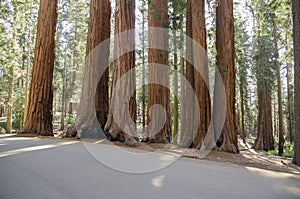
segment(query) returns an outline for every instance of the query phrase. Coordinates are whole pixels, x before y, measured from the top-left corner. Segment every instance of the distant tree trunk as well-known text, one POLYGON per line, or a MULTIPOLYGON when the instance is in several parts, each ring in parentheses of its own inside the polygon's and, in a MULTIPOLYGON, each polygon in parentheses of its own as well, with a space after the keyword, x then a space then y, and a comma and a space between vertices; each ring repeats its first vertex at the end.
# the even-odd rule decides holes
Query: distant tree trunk
MULTIPOLYGON (((138 146, 138 143, 135 138, 137 137, 135 124, 136 122, 136 91, 135 56, 135 51, 127 52, 126 46, 134 49, 135 44, 134 39, 135 36, 133 31, 131 31, 126 38, 126 40, 122 38, 115 41, 114 46, 114 57, 115 57, 112 86, 112 90, 110 102, 109 115, 108 120, 105 127, 108 131, 113 140, 125 141, 126 144, 130 146, 138 146), (122 78, 126 78, 120 88, 117 87, 117 83, 122 78), (129 123, 130 121, 134 122, 133 126, 129 123), (123 77, 125 74, 130 76, 123 77), (131 99, 123 99, 127 97, 131 99), (131 118, 127 118, 129 114, 131 118), (125 104, 129 106, 124 106, 125 104)), ((116 0, 116 8, 115 34, 117 36, 123 32, 131 30, 135 28, 135 0, 123 1, 125 0, 116 0)))
MULTIPOLYGON (((72 117, 73 115, 73 95, 75 94, 74 92, 76 88, 75 81, 76 83, 76 71, 78 68, 78 64, 77 60, 79 55, 78 50, 75 48, 74 47, 72 54, 72 70, 71 75, 70 92, 70 99, 68 103, 69 103, 69 110, 68 108, 69 117, 72 117)), ((75 22, 74 33, 75 31, 74 39, 76 43, 79 43, 80 41, 80 34, 78 34, 78 26, 77 22, 75 22)))
MULTIPOLYGON (((13 100, 13 96, 14 78, 14 64, 16 63, 12 62, 9 71, 10 78, 9 79, 8 99, 7 116, 7 120, 6 133, 12 133, 12 120, 13 100)), ((14 39, 13 46, 13 53, 15 50, 15 44, 16 36, 14 32, 13 35, 13 41, 14 39)))
POLYGON ((26 119, 27 115, 28 105, 28 98, 29 82, 29 71, 31 63, 31 47, 30 36, 31 34, 29 29, 28 37, 29 39, 28 38, 27 51, 28 49, 27 56, 26 70, 25 83, 25 100, 24 105, 25 103, 24 110, 24 115, 23 124, 25 124, 26 119))
POLYGON ((7 116, 7 120, 6 133, 12 133, 12 118, 13 102, 13 93, 14 77, 14 65, 13 63, 10 67, 10 73, 9 84, 8 95, 8 99, 7 116))
MULTIPOLYGON (((258 30, 256 41, 257 39, 258 58, 257 63, 256 69, 257 67, 256 73, 257 81, 257 85, 258 103, 258 130, 257 137, 252 148, 259 150, 263 150, 268 151, 274 149, 274 145, 272 117, 272 106, 271 87, 270 83, 266 77, 270 77, 271 75, 267 67, 269 61, 265 54, 266 48, 265 39, 266 39, 260 29, 258 30)), ((258 26, 263 27, 264 25, 261 19, 258 22, 258 26)))
MULTIPOLYGON (((180 80, 180 91, 181 103, 180 101, 181 107, 181 112, 180 117, 181 123, 180 130, 180 134, 177 139, 176 142, 181 142, 182 135, 184 135, 185 123, 186 123, 185 119, 186 113, 186 108, 184 104, 186 99, 185 86, 185 80, 184 78, 186 74, 185 71, 185 65, 184 54, 183 49, 180 49, 180 75, 181 73, 180 80)), ((181 33, 182 35, 183 33, 183 29, 181 33)))
MULTIPOLYGON (((288 108, 288 128, 290 143, 293 143, 294 139, 293 134, 293 127, 292 123, 293 123, 292 115, 291 102, 291 96, 290 79, 290 71, 292 67, 290 62, 289 61, 286 65, 286 72, 287 90, 288 108)), ((288 39, 285 40, 287 40, 286 51, 289 52, 290 50, 288 39)))
POLYGON ((246 140, 245 125, 245 114, 244 97, 244 87, 245 83, 244 81, 244 77, 240 77, 240 95, 241 99, 239 100, 241 100, 240 104, 241 114, 240 118, 241 122, 241 126, 240 128, 242 129, 240 129, 243 142, 244 143, 246 144, 246 140))
MULTIPOLYGON (((170 93, 169 89, 157 84, 149 84, 148 89, 148 115, 147 119, 149 135, 149 142, 164 143, 171 140, 172 134, 171 120, 170 99, 170 93), (161 105, 165 109, 166 113, 166 118, 161 118, 157 109, 156 108, 152 109, 152 106, 157 104, 161 105), (158 130, 161 125, 165 120, 162 130, 158 130), (153 126, 149 126, 150 123, 153 126)), ((155 82, 155 80, 165 81, 165 84, 169 84, 169 70, 156 64, 168 65, 168 54, 162 50, 149 48, 149 59, 149 75, 148 73, 149 82, 155 82)), ((148 23, 149 27, 166 28, 168 21, 168 0, 152 0, 149 5, 149 11, 148 15, 149 21, 148 23)), ((149 41, 155 44, 162 43, 167 47, 168 43, 168 36, 164 33, 159 34, 155 31, 153 32, 149 31, 149 41)))
POLYGON ((3 117, 4 115, 4 106, 3 108, 1 104, 0 107, 0 117, 3 117))
POLYGON ((292 4, 293 10, 293 18, 294 22, 293 26, 294 40, 294 53, 295 71, 294 75, 295 89, 295 97, 294 101, 295 115, 295 128, 294 149, 294 154, 293 163, 299 166, 300 166, 300 113, 300 82, 300 1, 298 0, 293 0, 292 4))
MULTIPOLYGON (((278 106, 279 124, 279 146, 278 155, 281 156, 283 155, 284 141, 283 122, 283 117, 282 98, 281 84, 280 65, 279 59, 278 40, 277 29, 275 21, 273 18, 273 32, 274 38, 275 54, 276 64, 277 82, 277 88, 278 102, 278 106)), ((274 114, 276 114, 275 112, 274 114)))
MULTIPOLYGON (((234 48, 234 30, 233 7, 233 0, 220 0, 217 7, 216 27, 216 32, 217 36, 216 40, 217 52, 217 66, 219 67, 220 71, 224 84, 226 92, 226 100, 227 106, 225 123, 220 137, 217 142, 217 147, 224 151, 228 152, 232 152, 236 153, 239 152, 238 146, 236 121, 235 102, 235 63, 234 59, 235 55, 234 48)), ((218 101, 220 99, 216 99, 218 95, 215 89, 215 101, 218 101)))
MULTIPOLYGON (((258 105, 258 112, 257 121, 258 125, 257 132, 257 136, 255 140, 254 144, 252 148, 258 150, 263 150, 264 148, 263 140, 264 140, 263 126, 264 116, 263 111, 264 113, 264 109, 261 104, 262 104, 263 98, 263 89, 258 87, 257 87, 258 105)), ((258 81, 258 85, 263 85, 262 81, 259 78, 258 81)), ((258 66, 258 63, 257 64, 258 66)))
MULTIPOLYGON (((277 119, 276 106, 276 101, 273 105, 273 110, 274 114, 273 112, 274 118, 273 123, 275 124, 273 125, 274 127, 274 135, 278 137, 277 123, 277 119)), ((276 96, 274 99, 275 101, 276 96)))
POLYGON ((67 57, 65 54, 64 67, 63 65, 62 76, 62 85, 63 83, 62 87, 61 104, 61 125, 60 130, 62 130, 63 131, 65 127, 64 128, 65 118, 65 114, 66 106, 65 108, 66 100, 66 79, 65 81, 66 77, 66 61, 67 57))
POLYGON ((174 52, 175 50, 173 57, 174 55, 174 78, 173 82, 174 86, 174 119, 173 126, 174 124, 173 134, 173 138, 175 138, 176 137, 178 133, 179 121, 179 111, 178 92, 178 73, 177 75, 178 69, 178 63, 177 46, 177 42, 176 31, 174 31, 174 36, 173 34, 174 39, 173 44, 174 42, 174 52))
POLYGON ((28 108, 27 115, 24 127, 22 131, 24 133, 30 133, 42 135, 53 135, 53 126, 52 122, 53 116, 53 76, 55 56, 55 42, 57 19, 57 12, 58 0, 41 0, 40 5, 38 17, 38 25, 34 58, 34 62, 32 74, 32 78, 30 87, 28 108))
POLYGON ((272 150, 274 149, 274 145, 272 117, 272 103, 271 92, 269 88, 269 85, 265 78, 270 76, 266 70, 265 65, 266 59, 263 54, 264 50, 263 44, 259 44, 259 55, 257 75, 258 85, 257 89, 258 95, 258 111, 259 109, 258 118, 258 130, 257 137, 254 143, 253 148, 257 150, 263 150, 267 151, 272 150))
MULTIPOLYGON (((10 78, 9 76, 8 94, 8 98, 7 115, 7 120, 6 133, 12 133, 12 126, 13 108, 13 100, 14 82, 14 72, 15 64, 17 63, 15 59, 14 59, 12 63, 10 63, 9 74, 10 78)), ((16 53, 16 49, 17 39, 16 30, 17 32, 15 25, 13 25, 12 30, 12 36, 13 40, 12 47, 12 54, 16 53)), ((16 19, 17 15, 16 5, 15 4, 13 5, 14 7, 13 22, 16 23, 16 19)))
POLYGON ((274 141, 273 134, 272 115, 272 100, 270 88, 269 90, 266 82, 264 88, 266 89, 265 93, 264 104, 263 108, 265 109, 264 114, 264 130, 265 136, 264 145, 264 150, 268 151, 273 150, 274 150, 274 141))
POLYGON ((145 50, 146 46, 146 39, 145 28, 147 18, 146 7, 147 3, 146 0, 143 0, 142 3, 142 42, 142 86, 142 121, 143 131, 143 135, 144 137, 146 122, 146 84, 145 86, 146 80, 146 54, 145 50))

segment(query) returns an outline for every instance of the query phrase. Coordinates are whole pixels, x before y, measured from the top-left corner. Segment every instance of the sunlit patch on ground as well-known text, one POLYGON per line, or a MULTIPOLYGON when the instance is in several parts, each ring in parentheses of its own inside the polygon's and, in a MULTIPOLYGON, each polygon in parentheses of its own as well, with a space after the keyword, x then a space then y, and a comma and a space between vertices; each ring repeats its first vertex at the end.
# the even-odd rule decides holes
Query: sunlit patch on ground
MULTIPOLYGON (((75 144, 80 142, 78 141, 70 141, 68 142, 63 142, 55 144, 49 144, 37 146, 30 147, 24 148, 13 150, 8 151, 0 153, 0 158, 4 157, 18 154, 22 153, 35 151, 47 149, 53 148, 66 145, 75 144)), ((16 139, 19 140, 21 139, 16 139)))

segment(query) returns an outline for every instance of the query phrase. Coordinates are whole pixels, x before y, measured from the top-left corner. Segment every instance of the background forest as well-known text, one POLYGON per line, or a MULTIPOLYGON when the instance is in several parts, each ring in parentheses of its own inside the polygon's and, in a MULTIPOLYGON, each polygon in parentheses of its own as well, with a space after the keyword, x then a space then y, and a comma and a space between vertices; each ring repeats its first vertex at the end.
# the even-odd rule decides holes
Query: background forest
MULTIPOLYGON (((59 0, 53 82, 53 118, 51 122, 55 133, 66 130, 74 124, 80 102, 82 88, 81 81, 84 75, 83 67, 86 61, 86 55, 101 42, 90 42, 97 33, 91 26, 99 14, 99 27, 105 27, 106 33, 100 32, 102 41, 110 35, 134 28, 142 30, 139 39, 137 50, 121 58, 126 63, 126 56, 135 57, 133 61, 135 66, 135 84, 137 88, 134 105, 131 117, 135 119, 140 140, 146 139, 144 129, 149 122, 147 109, 152 105, 157 103, 159 99, 151 96, 157 93, 162 93, 170 98, 160 103, 165 107, 169 107, 168 113, 170 118, 164 128, 164 133, 161 137, 150 138, 155 142, 165 141, 165 137, 170 141, 182 132, 188 120, 185 116, 191 110, 185 110, 183 105, 186 93, 183 81, 177 74, 181 74, 194 83, 194 88, 202 88, 206 93, 206 89, 195 73, 191 79, 191 66, 182 58, 187 50, 181 43, 177 33, 183 33, 196 40, 197 26, 204 22, 206 29, 206 36, 198 41, 202 45, 207 47, 209 75, 213 81, 213 72, 216 64, 221 65, 222 61, 218 52, 224 44, 218 38, 218 20, 221 14, 222 4, 217 0, 200 1, 172 0, 161 2, 156 0, 151 3, 145 0, 139 0, 128 2, 117 0, 111 2, 107 0, 98 1, 99 7, 111 4, 111 16, 109 7, 102 15, 92 8, 91 4, 97 6, 97 0, 59 0), (153 71, 149 70, 148 63, 155 58, 159 57, 156 52, 145 50, 148 40, 147 26, 170 28, 173 32, 169 37, 167 41, 175 53, 161 56, 158 60, 167 64, 171 67, 166 76, 170 84, 170 90, 153 86, 147 86, 147 82, 153 71), (160 3, 158 8, 165 8, 159 16, 159 20, 148 15, 157 11, 155 3, 160 3), (203 13, 205 9, 205 20, 196 21, 197 15, 203 13), (129 18, 122 18, 123 14, 130 13, 129 18)), ((230 82, 226 80, 225 86, 231 85, 233 98, 227 100, 235 104, 230 110, 234 120, 233 136, 257 150, 265 150, 266 154, 293 157, 294 153, 294 142, 296 119, 294 107, 294 95, 300 87, 294 83, 294 57, 292 0, 233 0, 234 31, 234 48, 231 49, 234 54, 235 70, 230 82)), ((11 133, 23 130, 28 112, 30 83, 33 77, 34 53, 36 45, 38 14, 40 6, 40 2, 36 0, 0 0, 0 7, 0 133, 11 133)), ((112 74, 118 74, 116 63, 110 65, 109 70, 106 74, 107 86, 100 88, 96 95, 107 92, 107 106, 96 108, 96 113, 102 128, 107 128, 113 132, 114 125, 109 113, 108 98, 112 101, 114 97, 108 97, 114 84, 118 78, 112 74), (101 114, 105 108, 105 115, 101 114)), ((224 151, 238 152, 237 144, 232 137, 234 147, 224 151)), ((201 138, 197 141, 193 141, 190 147, 200 148, 201 138)), ((207 105, 206 109, 211 109, 207 94, 203 99, 207 105)), ((203 116, 210 118, 211 111, 204 110, 203 116)), ((208 130, 209 119, 201 119, 206 122, 204 130, 208 130)), ((114 50, 115 41, 111 40, 110 50, 114 50)), ((181 143, 185 138, 173 140, 174 143, 181 143)), ((215 144, 220 147, 225 138, 215 144)), ((114 59, 111 52, 108 59, 114 59)), ((225 68, 225 73, 231 69, 225 68)), ((113 138, 118 137, 112 133, 113 138)), ((131 145, 133 141, 127 141, 131 145)))

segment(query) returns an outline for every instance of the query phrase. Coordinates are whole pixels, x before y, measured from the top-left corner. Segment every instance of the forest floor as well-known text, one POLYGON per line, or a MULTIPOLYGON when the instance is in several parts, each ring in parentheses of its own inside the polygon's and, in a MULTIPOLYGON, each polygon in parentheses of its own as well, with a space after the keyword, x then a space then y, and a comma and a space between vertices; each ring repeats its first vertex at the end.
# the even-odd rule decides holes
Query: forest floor
MULTIPOLYGON (((141 142, 139 146, 135 148, 136 150, 151 151, 155 151, 161 149, 168 152, 175 153, 180 153, 182 157, 200 159, 228 164, 245 167, 255 168, 273 171, 300 175, 300 168, 292 164, 292 158, 265 155, 263 151, 257 151, 253 150, 249 144, 245 145, 240 139, 239 141, 239 147, 240 153, 237 154, 224 152, 215 150, 210 151, 204 158, 199 158, 199 150, 193 149, 185 149, 180 151, 178 147, 171 145, 160 144, 150 143, 141 142)), ((123 143, 119 142, 113 142, 113 144, 119 147, 130 148, 123 143)), ((95 143, 100 144, 110 144, 109 141, 104 140, 95 142, 95 143)), ((33 135, 29 135, 19 134, 21 135, 16 134, 15 136, 20 137, 36 137, 33 135)), ((75 138, 63 138, 62 140, 70 141, 71 140, 78 140, 75 138)), ((59 139, 52 137, 38 137, 41 139, 59 139)), ((85 140, 84 141, 93 142, 96 140, 85 140)))
MULTIPOLYGON (((252 149, 250 145, 246 145, 241 141, 239 141, 239 147, 240 153, 237 154, 224 152, 215 150, 210 151, 204 158, 200 157, 199 150, 195 149, 185 149, 181 156, 189 158, 201 159, 209 161, 219 162, 234 165, 245 167, 251 167, 255 168, 268 170, 273 171, 288 173, 300 175, 300 167, 292 164, 292 158, 265 155, 263 151, 256 151, 252 149)), ((157 149, 161 149, 166 146, 163 144, 157 144, 141 143, 137 149, 142 150, 153 151, 157 149)), ((128 147, 121 143, 115 143, 113 144, 123 147, 128 147)), ((173 152, 172 148, 169 152, 173 152)))

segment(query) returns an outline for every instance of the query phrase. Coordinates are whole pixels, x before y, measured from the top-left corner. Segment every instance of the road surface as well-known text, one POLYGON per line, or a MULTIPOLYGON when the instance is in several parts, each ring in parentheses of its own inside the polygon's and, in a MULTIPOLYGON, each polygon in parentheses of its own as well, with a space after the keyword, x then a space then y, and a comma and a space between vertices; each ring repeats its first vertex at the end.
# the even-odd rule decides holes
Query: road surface
MULTIPOLYGON (((24 138, 8 137, 0 134, 0 199, 33 199, 37 198, 46 199, 91 199, 95 198, 104 199, 152 199, 156 198, 173 199, 244 199, 249 198, 262 199, 287 199, 300 198, 300 177, 295 175, 248 168, 200 160, 181 158, 164 168, 153 172, 135 174, 119 171, 100 161, 89 151, 85 145, 78 141, 70 141, 50 139, 24 138)), ((130 167, 130 163, 126 157, 117 156, 119 150, 112 146, 101 144, 94 144, 97 149, 104 151, 111 160, 123 165, 130 167)), ((139 164, 150 165, 147 161, 139 164)))

